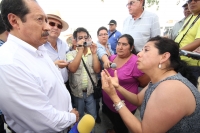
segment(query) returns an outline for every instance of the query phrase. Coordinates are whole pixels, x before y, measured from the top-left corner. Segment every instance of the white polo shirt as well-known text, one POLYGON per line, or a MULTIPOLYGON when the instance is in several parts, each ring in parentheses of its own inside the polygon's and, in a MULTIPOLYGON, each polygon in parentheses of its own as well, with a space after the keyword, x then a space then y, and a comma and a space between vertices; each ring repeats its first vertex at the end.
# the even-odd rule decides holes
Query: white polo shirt
POLYGON ((2 46, 0 48, 0 91, 1 89, 0 98, 0 108, 5 116, 7 124, 16 132, 19 133, 53 133, 62 131, 68 127, 76 121, 76 117, 75 114, 69 112, 72 110, 71 99, 70 95, 68 91, 64 86, 63 79, 60 73, 52 61, 49 57, 43 45, 36 49, 29 44, 10 34, 9 34, 7 42, 2 46))
POLYGON ((141 51, 143 47, 149 39, 158 35, 160 35, 160 26, 159 22, 158 17, 157 15, 148 11, 144 10, 140 17, 138 19, 134 20, 131 15, 125 19, 123 26, 122 35, 124 34, 128 34, 132 36, 134 40, 134 45, 137 52, 141 51))

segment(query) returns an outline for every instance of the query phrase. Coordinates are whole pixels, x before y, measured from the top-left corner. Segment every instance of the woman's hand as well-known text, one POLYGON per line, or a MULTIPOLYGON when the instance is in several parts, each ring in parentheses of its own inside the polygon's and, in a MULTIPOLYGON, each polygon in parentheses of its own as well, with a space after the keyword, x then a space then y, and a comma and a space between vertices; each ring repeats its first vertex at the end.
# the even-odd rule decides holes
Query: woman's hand
POLYGON ((108 60, 110 59, 105 59, 107 60, 103 61, 103 65, 104 69, 106 69, 110 68, 110 64, 113 63, 108 60))
POLYGON ((117 95, 116 91, 111 81, 111 77, 107 71, 105 70, 104 69, 101 73, 102 88, 110 97, 113 97, 117 95))
POLYGON ((117 70, 114 71, 114 77, 111 77, 108 72, 107 70, 104 70, 106 74, 110 76, 110 79, 112 84, 115 88, 116 90, 119 86, 119 82, 117 72, 117 70))

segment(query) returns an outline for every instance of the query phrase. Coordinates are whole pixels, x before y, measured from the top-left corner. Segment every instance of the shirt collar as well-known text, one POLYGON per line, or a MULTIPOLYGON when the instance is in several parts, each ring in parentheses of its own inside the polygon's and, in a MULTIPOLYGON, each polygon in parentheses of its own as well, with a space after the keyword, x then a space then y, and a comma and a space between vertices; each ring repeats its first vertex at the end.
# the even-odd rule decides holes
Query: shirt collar
MULTIPOLYGON (((59 49, 62 43, 61 39, 57 38, 57 49, 59 49)), ((48 45, 54 50, 55 50, 52 46, 50 42, 47 41, 44 45, 48 45)))
POLYGON ((26 42, 22 40, 11 34, 9 34, 8 37, 7 41, 8 40, 10 40, 16 43, 17 43, 17 45, 25 49, 31 53, 39 56, 42 56, 42 53, 45 52, 46 52, 46 48, 42 45, 37 48, 39 49, 37 49, 26 42))
MULTIPOLYGON (((145 8, 139 18, 136 19, 141 19, 144 15, 146 11, 145 8)), ((132 15, 130 15, 130 20, 133 19, 132 15)))

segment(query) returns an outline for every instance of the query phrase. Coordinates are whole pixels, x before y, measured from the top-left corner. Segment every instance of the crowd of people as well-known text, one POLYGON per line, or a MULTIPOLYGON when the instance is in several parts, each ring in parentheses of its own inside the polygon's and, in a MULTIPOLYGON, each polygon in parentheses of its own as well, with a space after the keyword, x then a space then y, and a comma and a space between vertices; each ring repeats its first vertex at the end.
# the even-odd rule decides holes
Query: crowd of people
MULTIPOLYGON (((200 75, 200 64, 199 59, 195 59, 188 57, 179 55, 179 49, 199 53, 200 43, 200 0, 189 0, 183 5, 185 17, 173 27, 171 36, 168 38, 160 36, 160 32, 159 17, 155 14, 144 9, 145 0, 128 0, 127 7, 130 15, 124 20, 123 29, 121 32, 117 30, 117 22, 114 20, 110 20, 108 29, 102 26, 97 29, 97 42, 92 42, 92 37, 86 28, 82 27, 78 27, 72 34, 72 45, 70 48, 66 41, 59 38, 61 32, 66 31, 69 27, 68 23, 62 18, 58 10, 45 13, 36 0, 2 0, 0 6, 1 13, 0 22, 0 113, 0 133, 6 133, 3 123, 7 124, 12 133, 65 133, 69 132, 71 127, 83 117, 85 113, 90 114, 96 121, 96 123, 101 123, 100 110, 100 102, 102 102, 102 111, 109 119, 113 125, 112 129, 105 130, 106 133, 153 132, 185 133, 192 132, 196 133, 200 131, 199 121, 200 115, 200 94, 197 88, 200 75), (102 98, 94 98, 94 86, 98 86, 102 88, 102 98), (141 121, 137 119, 134 115, 136 111, 141 105, 140 115, 141 121), (115 63, 115 67, 111 66, 115 63), (141 92, 138 88, 142 88, 141 92)), ((95 133, 94 129, 90 132, 95 133)))

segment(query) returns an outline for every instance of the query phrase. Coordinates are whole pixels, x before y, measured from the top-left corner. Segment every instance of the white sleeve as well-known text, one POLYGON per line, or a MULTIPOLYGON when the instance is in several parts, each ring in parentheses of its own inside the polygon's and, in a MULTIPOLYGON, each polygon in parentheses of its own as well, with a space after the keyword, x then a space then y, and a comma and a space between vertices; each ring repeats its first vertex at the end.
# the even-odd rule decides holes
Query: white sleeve
POLYGON ((58 110, 51 105, 48 96, 41 90, 48 89, 53 89, 51 88, 42 88, 38 81, 40 81, 36 77, 17 66, 12 66, 6 65, 0 67, 0 91, 1 89, 0 98, 0 107, 2 111, 6 116, 10 118, 19 126, 25 129, 33 131, 39 133, 44 133, 59 132, 65 129, 75 122, 76 118, 75 114, 66 111, 58 110))

